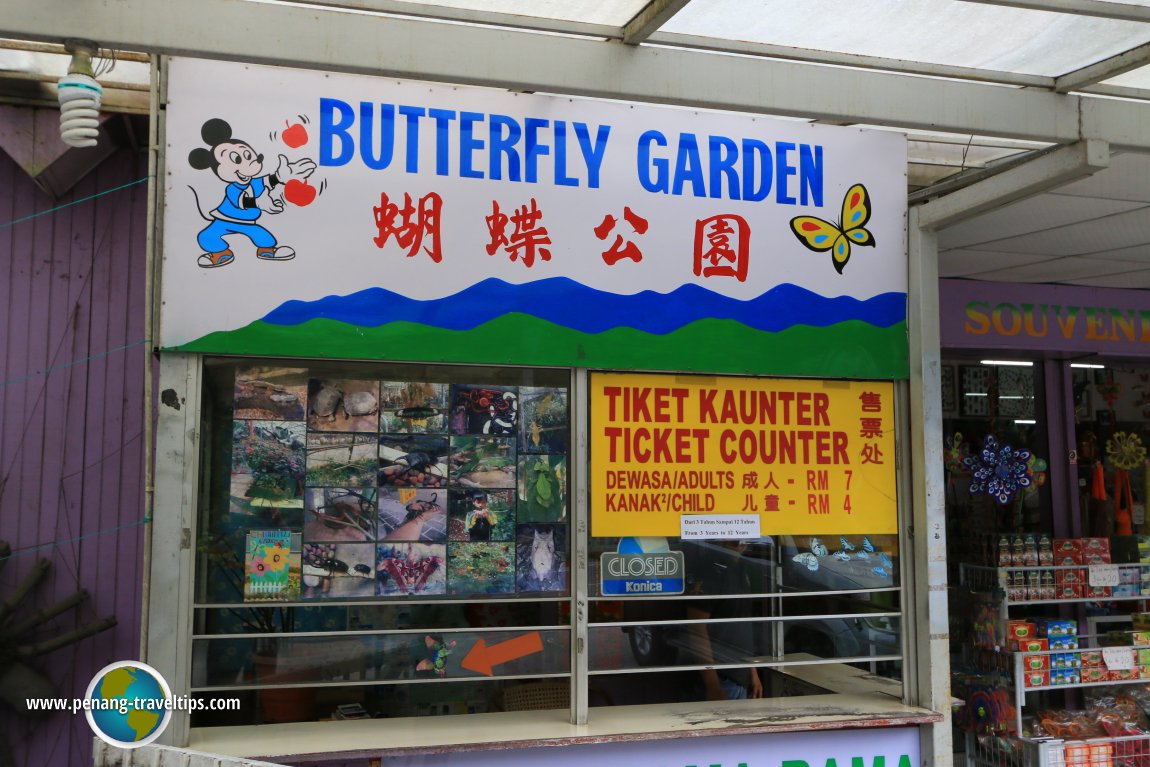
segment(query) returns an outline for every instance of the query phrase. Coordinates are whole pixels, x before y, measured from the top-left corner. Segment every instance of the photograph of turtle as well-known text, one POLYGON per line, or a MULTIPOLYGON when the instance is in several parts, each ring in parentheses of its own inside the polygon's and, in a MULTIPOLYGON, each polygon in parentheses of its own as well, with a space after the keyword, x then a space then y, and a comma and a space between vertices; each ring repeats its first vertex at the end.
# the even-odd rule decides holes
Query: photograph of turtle
POLYGON ((302 421, 306 418, 306 407, 308 375, 306 369, 271 366, 255 366, 236 370, 235 378, 233 418, 245 420, 279 420, 302 421))
POLYGON ((293 601, 299 598, 300 592, 301 564, 300 539, 298 531, 278 530, 254 530, 246 532, 244 591, 244 601, 293 601))
POLYGON ((514 439, 503 437, 451 436, 450 479, 452 484, 470 488, 513 488, 516 484, 516 455, 514 439))
POLYGON ((278 421, 241 421, 233 421, 231 496, 231 508, 233 512, 263 517, 275 516, 264 511, 273 509, 302 509, 305 472, 305 426, 303 422, 278 421))
POLYGON ((340 487, 336 488, 310 488, 306 491, 304 516, 303 537, 306 542, 362 542, 375 540, 376 534, 376 488, 352 488, 340 487))
POLYGON ((378 439, 378 459, 379 463, 378 482, 379 486, 418 487, 446 487, 448 478, 449 441, 446 436, 415 434, 381 434, 378 439))
POLYGON ((374 486, 376 482, 377 456, 377 438, 375 434, 355 433, 309 432, 307 436, 306 463, 306 482, 308 486, 351 486, 355 487, 374 486))
POLYGON ((520 454, 518 461, 518 485, 517 522, 561 522, 566 520, 566 455, 526 455, 520 454))
POLYGON ((304 543, 302 555, 302 583, 301 598, 306 599, 325 599, 371 597, 376 595, 375 577, 376 557, 376 543, 304 543))
POLYGON ((447 535, 447 491, 440 489, 425 489, 386 487, 380 492, 378 514, 378 536, 380 540, 437 543, 445 542, 447 535))
POLYGON ((518 412, 518 387, 500 387, 481 385, 451 385, 451 409, 450 418, 451 432, 455 434, 478 434, 513 437, 517 434, 518 412))
POLYGON ((448 544, 447 576, 450 595, 515 593, 515 555, 513 542, 453 542, 448 544))
POLYGON ((521 453, 538 454, 566 454, 568 445, 568 420, 567 393, 565 389, 545 387, 520 387, 519 394, 520 425, 519 432, 520 438, 519 445, 521 453))
POLYGON ((442 595, 446 593, 446 581, 444 563, 446 556, 446 546, 442 544, 396 543, 387 542, 378 544, 378 564, 376 570, 377 592, 379 596, 398 595, 412 596, 419 595, 442 595))
POLYGON ((517 582, 517 590, 521 592, 564 592, 567 588, 566 525, 554 524, 526 524, 518 526, 515 543, 517 582))
POLYGON ((513 489, 478 489, 450 488, 449 493, 449 505, 448 538, 454 541, 511 541, 514 536, 516 520, 513 489))
POLYGON ((313 379, 308 380, 308 408, 307 419, 308 429, 312 431, 368 432, 378 432, 379 394, 379 385, 377 381, 346 379, 313 379))
POLYGON ((380 400, 380 431, 386 433, 444 433, 448 432, 449 385, 424 382, 397 382, 385 381, 381 383, 380 400))

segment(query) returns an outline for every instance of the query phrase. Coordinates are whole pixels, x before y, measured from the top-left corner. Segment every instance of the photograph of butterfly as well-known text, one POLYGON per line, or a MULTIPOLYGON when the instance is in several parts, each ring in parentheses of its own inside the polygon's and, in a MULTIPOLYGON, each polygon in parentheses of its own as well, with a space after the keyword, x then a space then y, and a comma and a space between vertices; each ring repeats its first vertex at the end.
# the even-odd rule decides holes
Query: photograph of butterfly
POLYGON ((850 257, 852 244, 857 245, 874 246, 875 242, 872 234, 864 228, 871 215, 870 201, 866 188, 861 184, 855 184, 849 188, 843 200, 841 216, 837 225, 814 216, 798 216, 790 220, 791 230, 804 246, 815 252, 830 251, 834 268, 841 274, 850 257))

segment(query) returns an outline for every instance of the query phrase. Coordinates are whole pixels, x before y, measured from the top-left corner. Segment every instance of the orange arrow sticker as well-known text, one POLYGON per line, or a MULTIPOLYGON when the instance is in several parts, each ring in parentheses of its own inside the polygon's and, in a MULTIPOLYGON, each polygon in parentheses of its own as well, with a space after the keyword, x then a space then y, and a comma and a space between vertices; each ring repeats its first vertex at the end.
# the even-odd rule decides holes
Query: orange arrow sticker
POLYGON ((468 652, 461 663, 462 668, 489 676, 493 675, 492 667, 542 651, 543 647, 540 634, 536 631, 489 646, 481 637, 468 652))

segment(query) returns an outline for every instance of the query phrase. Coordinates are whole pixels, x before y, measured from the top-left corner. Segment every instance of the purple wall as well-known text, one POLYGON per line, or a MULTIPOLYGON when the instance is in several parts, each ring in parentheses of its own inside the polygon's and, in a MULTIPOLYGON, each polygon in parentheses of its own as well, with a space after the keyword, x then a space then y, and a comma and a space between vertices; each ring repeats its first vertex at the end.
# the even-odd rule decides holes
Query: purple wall
MULTIPOLYGON (((116 628, 39 658, 34 664, 55 682, 62 697, 82 696, 95 671, 112 661, 139 658, 143 525, 143 385, 146 331, 144 324, 145 290, 146 182, 19 223, 10 222, 146 177, 146 155, 121 149, 82 179, 66 198, 55 200, 40 191, 20 168, 0 149, 0 539, 9 540, 14 554, 0 570, 0 595, 9 593, 40 556, 52 562, 48 576, 20 612, 43 608, 83 587, 92 599, 43 626, 39 636, 54 636, 106 615, 118 618, 116 628)), ((91 764, 92 735, 82 715, 56 714, 34 718, 17 715, 0 702, 0 733, 10 742, 18 767, 91 764)))
POLYGON ((941 344, 943 348, 994 349, 1065 352, 1077 356, 1101 355, 1142 356, 1150 354, 1150 291, 1126 290, 1040 284, 996 283, 965 280, 940 280, 940 316, 941 344))

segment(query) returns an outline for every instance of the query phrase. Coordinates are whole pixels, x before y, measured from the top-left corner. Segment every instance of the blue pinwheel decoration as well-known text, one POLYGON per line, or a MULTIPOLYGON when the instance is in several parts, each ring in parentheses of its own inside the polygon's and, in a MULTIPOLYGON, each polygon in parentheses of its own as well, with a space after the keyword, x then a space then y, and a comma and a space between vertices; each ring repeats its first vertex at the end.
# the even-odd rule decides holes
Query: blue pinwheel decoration
POLYGON ((994 497, 1002 505, 1009 504, 1020 490, 1031 485, 1032 481, 1028 471, 1028 464, 1032 453, 1026 449, 1016 449, 1008 445, 999 445, 995 435, 987 435, 980 453, 967 455, 963 460, 963 466, 973 474, 969 490, 973 494, 986 493, 994 497))

